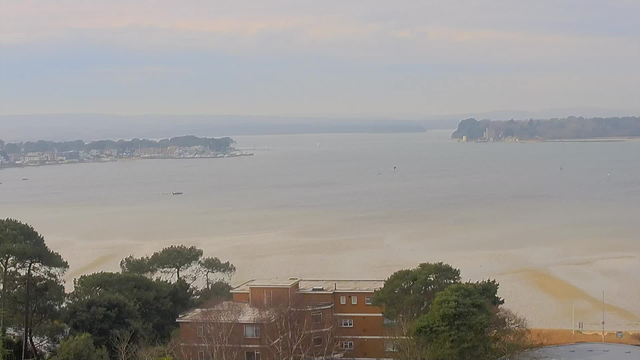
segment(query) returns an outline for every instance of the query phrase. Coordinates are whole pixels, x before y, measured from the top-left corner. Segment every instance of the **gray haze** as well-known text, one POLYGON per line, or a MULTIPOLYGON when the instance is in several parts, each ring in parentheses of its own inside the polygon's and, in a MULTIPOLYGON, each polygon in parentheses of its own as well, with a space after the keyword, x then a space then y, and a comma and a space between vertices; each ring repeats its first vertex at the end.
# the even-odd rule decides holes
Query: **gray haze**
POLYGON ((96 1, 76 0, 35 1, 0 0, 0 114, 61 113, 167 114, 239 114, 262 115, 305 114, 310 116, 357 114, 380 116, 454 114, 511 109, 522 110, 566 107, 637 108, 640 73, 640 2, 636 0, 534 0, 429 1, 339 0, 308 1, 290 0, 252 0, 220 1, 182 0, 133 1, 125 0, 96 1))
POLYGON ((19 141, 51 140, 56 141, 82 139, 86 141, 101 139, 162 138, 182 135, 213 136, 292 134, 335 133, 385 133, 418 132, 435 129, 455 129, 461 119, 471 118, 499 120, 518 119, 546 119, 555 117, 559 118, 571 116, 598 117, 640 115, 640 111, 591 108, 559 108, 539 111, 515 111, 511 110, 460 114, 421 116, 414 114, 406 114, 402 116, 388 117, 356 115, 348 116, 299 116, 199 115, 137 115, 79 114, 0 115, 0 138, 10 142, 19 141))

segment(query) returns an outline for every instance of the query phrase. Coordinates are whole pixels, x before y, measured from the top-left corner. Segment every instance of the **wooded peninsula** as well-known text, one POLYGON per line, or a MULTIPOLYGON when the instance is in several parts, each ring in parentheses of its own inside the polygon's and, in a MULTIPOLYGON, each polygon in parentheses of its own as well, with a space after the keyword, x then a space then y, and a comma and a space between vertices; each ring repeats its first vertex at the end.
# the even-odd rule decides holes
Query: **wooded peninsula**
POLYGON ((560 119, 554 118, 546 120, 510 120, 506 121, 478 120, 472 118, 463 120, 458 125, 457 130, 452 133, 452 139, 475 141, 503 141, 536 140, 583 139, 612 138, 627 138, 640 136, 640 117, 620 117, 598 118, 569 117, 560 119))
POLYGON ((253 155, 249 153, 245 153, 234 148, 235 141, 229 137, 215 138, 188 136, 182 136, 158 140, 141 139, 123 140, 99 140, 86 143, 82 140, 58 142, 40 140, 35 142, 5 143, 0 139, 0 167, 52 165, 85 162, 106 162, 129 158, 158 159, 182 159, 227 157, 253 155))

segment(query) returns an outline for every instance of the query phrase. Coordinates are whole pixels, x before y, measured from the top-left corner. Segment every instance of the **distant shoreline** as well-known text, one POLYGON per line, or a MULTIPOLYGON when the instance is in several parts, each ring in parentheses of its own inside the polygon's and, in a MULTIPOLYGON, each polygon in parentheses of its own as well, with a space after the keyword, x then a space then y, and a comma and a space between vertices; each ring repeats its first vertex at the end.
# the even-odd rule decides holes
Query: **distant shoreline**
POLYGON ((244 157, 253 156, 253 153, 244 153, 246 154, 222 156, 200 157, 136 157, 131 157, 121 158, 105 161, 81 161, 61 163, 54 163, 34 164, 30 165, 26 164, 18 164, 0 165, 0 170, 9 169, 37 168, 47 166, 60 166, 78 164, 94 164, 111 163, 123 161, 155 160, 185 160, 208 159, 218 159, 227 158, 244 157))

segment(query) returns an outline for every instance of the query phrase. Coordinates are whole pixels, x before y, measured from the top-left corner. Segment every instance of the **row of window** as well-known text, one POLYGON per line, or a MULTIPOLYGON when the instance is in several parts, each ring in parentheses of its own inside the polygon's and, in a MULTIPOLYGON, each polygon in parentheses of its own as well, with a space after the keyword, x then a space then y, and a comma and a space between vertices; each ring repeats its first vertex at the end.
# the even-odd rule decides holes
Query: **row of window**
MULTIPOLYGON (((245 333, 245 338, 260 338, 260 326, 258 325, 245 325, 244 329, 245 333)), ((198 337, 204 337, 204 325, 198 325, 197 328, 197 333, 198 337)))
MULTIPOLYGON (((354 296, 351 296, 351 304, 353 305, 357 305, 358 301, 358 297, 356 295, 352 295, 354 296)), ((372 305, 372 298, 371 296, 367 296, 363 299, 365 299, 365 305, 372 305)), ((341 296, 340 299, 340 304, 342 305, 346 305, 347 301, 347 296, 341 296)))
MULTIPOLYGON (((399 351, 397 342, 393 341, 384 341, 384 348, 386 352, 395 352, 399 351)), ((338 345, 341 350, 351 351, 355 349, 354 342, 349 340, 345 341, 340 341, 338 345)), ((260 351, 245 351, 245 360, 261 360, 261 356, 260 351)), ((314 346, 323 346, 323 338, 320 336, 315 336, 313 339, 314 346)), ((205 360, 205 353, 203 349, 198 352, 198 360, 205 360)))
MULTIPOLYGON (((246 351, 245 354, 245 360, 261 360, 261 355, 260 351, 246 351)), ((201 349, 198 353, 198 360, 209 360, 204 356, 206 356, 205 351, 201 349)), ((208 358, 211 359, 213 358, 208 358)))
MULTIPOLYGON (((393 341, 385 341, 384 343, 384 347, 386 352, 395 352, 399 351, 398 345, 397 342, 393 341)), ((352 341, 341 341, 339 344, 339 348, 343 350, 354 350, 354 342, 352 341)))
MULTIPOLYGON (((244 328, 245 338, 260 338, 260 325, 245 325, 244 328)), ((354 325, 353 319, 340 319, 339 326, 345 328, 352 328, 354 325)), ((321 311, 316 313, 312 313, 312 319, 315 324, 322 324, 322 315, 321 311)), ((204 337, 204 325, 197 325, 197 333, 198 337, 204 337)))

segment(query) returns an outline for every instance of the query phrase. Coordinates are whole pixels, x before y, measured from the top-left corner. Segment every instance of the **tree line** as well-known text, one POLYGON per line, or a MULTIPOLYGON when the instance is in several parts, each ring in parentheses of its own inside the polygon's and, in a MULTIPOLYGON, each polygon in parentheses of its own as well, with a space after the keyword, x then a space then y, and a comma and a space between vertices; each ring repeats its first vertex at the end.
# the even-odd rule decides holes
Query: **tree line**
POLYGON ((158 140, 160 141, 146 139, 118 140, 99 140, 86 143, 82 140, 59 142, 40 140, 34 142, 30 141, 17 143, 5 143, 0 139, 0 150, 8 154, 17 154, 33 152, 62 152, 101 150, 116 150, 120 152, 134 151, 141 148, 166 148, 171 146, 184 147, 189 147, 202 146, 212 151, 223 151, 229 149, 235 142, 232 138, 228 137, 218 138, 214 138, 190 136, 180 136, 158 140))
POLYGON ((81 276, 73 281, 74 290, 66 294, 62 278, 69 266, 62 256, 48 247, 43 238, 33 227, 13 219, 0 220, 0 276, 2 289, 0 295, 0 359, 115 360, 170 358, 178 341, 175 334, 177 327, 176 320, 180 313, 209 301, 226 300, 230 298, 229 278, 236 272, 234 266, 215 257, 205 257, 203 251, 195 247, 177 246, 166 247, 148 257, 136 258, 129 256, 121 261, 121 272, 100 272, 81 276))
POLYGON ((511 137, 522 139, 579 139, 613 137, 631 137, 640 136, 640 117, 583 118, 574 116, 560 119, 556 118, 545 120, 512 120, 504 121, 478 120, 471 118, 460 121, 456 130, 452 134, 453 139, 462 139, 464 135, 470 140, 475 140, 483 138, 486 130, 490 129, 495 140, 511 137))

